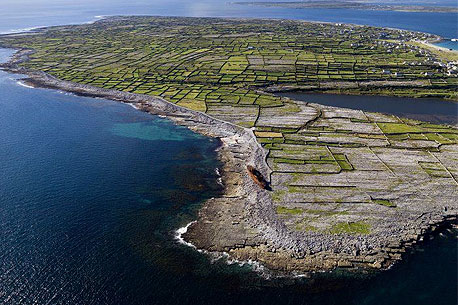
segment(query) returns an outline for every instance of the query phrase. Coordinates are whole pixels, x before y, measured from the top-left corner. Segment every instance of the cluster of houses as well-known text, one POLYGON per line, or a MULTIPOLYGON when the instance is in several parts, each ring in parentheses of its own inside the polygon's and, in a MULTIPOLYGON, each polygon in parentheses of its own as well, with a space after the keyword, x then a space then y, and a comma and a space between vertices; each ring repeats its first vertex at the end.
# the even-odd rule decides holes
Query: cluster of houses
MULTIPOLYGON (((422 66, 437 67, 437 72, 427 71, 423 72, 424 77, 433 77, 438 73, 449 76, 458 76, 458 62, 445 62, 438 60, 434 54, 425 49, 408 43, 410 41, 431 41, 441 39, 437 36, 432 34, 414 32, 403 30, 390 30, 386 31, 369 31, 363 34, 359 34, 360 38, 368 38, 376 43, 369 48, 374 49, 380 46, 384 48, 386 53, 393 53, 399 51, 415 52, 416 56, 422 58, 420 61, 404 62, 404 64, 411 66, 422 66)), ((353 27, 346 26, 340 23, 333 24, 336 28, 340 27, 344 27, 337 32, 341 35, 350 34, 354 31, 353 27)), ((389 69, 383 69, 381 74, 389 75, 400 78, 404 77, 404 73, 397 71, 392 71, 389 69)), ((362 46, 359 42, 350 43, 350 47, 354 48, 358 48, 362 46)))
POLYGON ((447 74, 449 76, 458 76, 458 63, 456 62, 450 62, 446 64, 447 74))
MULTIPOLYGON (((450 76, 458 76, 458 62, 445 62, 438 60, 434 54, 427 50, 417 46, 409 44, 407 44, 403 41, 399 42, 381 41, 377 41, 377 44, 382 46, 386 48, 388 53, 391 53, 395 50, 406 50, 416 52, 418 57, 423 57, 423 61, 413 61, 408 63, 406 62, 403 63, 412 66, 422 66, 420 65, 436 66, 438 70, 442 70, 445 75, 450 76)), ((434 72, 427 71, 422 74, 427 77, 431 77, 435 75, 434 72)), ((402 73, 396 72, 393 75, 397 77, 403 77, 402 73)), ((392 74, 390 70, 383 70, 382 73, 385 74, 392 74)))

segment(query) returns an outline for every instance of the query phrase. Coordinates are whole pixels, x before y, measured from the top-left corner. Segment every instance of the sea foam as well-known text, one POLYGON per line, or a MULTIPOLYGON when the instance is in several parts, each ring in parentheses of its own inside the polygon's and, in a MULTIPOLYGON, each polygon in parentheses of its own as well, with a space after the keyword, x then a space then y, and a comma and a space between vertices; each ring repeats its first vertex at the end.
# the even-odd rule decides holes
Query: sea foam
POLYGON ((34 89, 34 87, 26 84, 25 83, 21 81, 17 81, 16 83, 21 86, 27 88, 34 89))

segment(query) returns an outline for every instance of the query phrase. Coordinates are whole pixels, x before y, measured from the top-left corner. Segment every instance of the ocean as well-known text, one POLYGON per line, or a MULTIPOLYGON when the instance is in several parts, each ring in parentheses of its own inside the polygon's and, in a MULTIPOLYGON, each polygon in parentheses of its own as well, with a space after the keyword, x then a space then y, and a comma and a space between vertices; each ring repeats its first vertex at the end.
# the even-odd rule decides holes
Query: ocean
MULTIPOLYGON (((23 304, 247 304, 456 304, 456 267, 457 263, 456 231, 437 236, 405 261, 378 275, 348 275, 340 272, 317 274, 312 278, 267 279, 247 265, 230 264, 224 259, 214 260, 176 241, 175 231, 196 218, 197 211, 204 200, 220 194, 217 170, 221 165, 217 159, 218 141, 196 134, 165 119, 149 115, 124 104, 107 100, 77 96, 53 90, 29 88, 18 81, 22 76, 0 72, 0 304, 12 305, 23 304)), ((365 23, 373 12, 347 12, 340 17, 323 13, 306 13, 261 9, 249 10, 222 2, 177 1, 139 1, 133 4, 122 1, 75 1, 53 0, 21 1, 3 0, 0 15, 0 33, 39 26, 88 22, 100 15, 128 14, 175 15, 197 16, 306 17, 338 19, 342 22, 365 23)), ((432 30, 447 37, 453 37, 448 17, 441 14, 432 30)), ((416 15, 409 17, 399 22, 414 26, 416 15)), ((0 50, 0 60, 6 60, 12 50, 0 50)), ((403 24, 390 23, 385 26, 399 27, 403 24)))

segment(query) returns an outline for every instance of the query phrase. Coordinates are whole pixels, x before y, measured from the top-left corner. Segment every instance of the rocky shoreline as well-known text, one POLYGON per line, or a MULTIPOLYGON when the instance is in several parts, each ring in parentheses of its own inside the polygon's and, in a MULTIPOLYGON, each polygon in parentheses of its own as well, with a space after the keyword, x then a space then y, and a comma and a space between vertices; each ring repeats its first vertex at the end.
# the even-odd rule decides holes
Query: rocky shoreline
MULTIPOLYGON (((393 231, 382 234, 359 235, 341 234, 322 234, 313 232, 299 233, 291 232, 277 214, 272 198, 272 193, 259 187, 247 174, 246 165, 252 165, 266 177, 270 177, 271 169, 267 162, 267 153, 256 139, 253 130, 214 118, 204 113, 183 108, 158 97, 106 89, 59 80, 43 72, 31 71, 18 67, 19 63, 27 60, 33 50, 19 50, 9 62, 0 66, 6 71, 28 75, 26 83, 35 87, 52 88, 86 96, 105 98, 131 104, 140 110, 156 115, 163 115, 180 125, 207 136, 220 138, 223 143, 219 151, 219 157, 223 162, 222 177, 225 188, 222 197, 209 199, 199 211, 198 220, 189 227, 183 238, 200 249, 228 253, 231 258, 244 261, 253 260, 259 262, 271 270, 289 274, 330 270, 340 267, 350 269, 366 268, 371 269, 381 269, 390 267, 393 263, 401 259, 404 253, 434 231, 457 221, 457 216, 453 207, 442 211, 424 213, 416 219, 410 219, 403 225, 400 217, 393 231)), ((312 105, 320 110, 321 105, 312 105)))

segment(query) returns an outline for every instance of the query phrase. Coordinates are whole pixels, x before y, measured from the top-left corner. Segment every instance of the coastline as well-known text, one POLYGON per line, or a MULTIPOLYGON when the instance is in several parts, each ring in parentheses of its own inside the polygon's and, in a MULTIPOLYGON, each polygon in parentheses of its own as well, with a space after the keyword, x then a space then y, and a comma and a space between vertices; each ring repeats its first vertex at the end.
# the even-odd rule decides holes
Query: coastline
POLYGON ((225 187, 222 197, 207 200, 199 211, 198 220, 190 224, 186 231, 181 233, 184 242, 208 253, 226 253, 232 260, 250 262, 255 261, 271 270, 281 273, 291 274, 333 270, 337 267, 353 270, 366 269, 387 269, 395 262, 402 259, 403 253, 433 232, 456 221, 457 217, 452 212, 447 215, 430 215, 406 233, 398 241, 396 236, 384 241, 385 247, 376 239, 357 236, 323 236, 309 235, 306 244, 314 246, 317 251, 304 248, 287 230, 276 214, 270 193, 259 188, 247 174, 246 165, 252 165, 268 178, 271 170, 266 161, 266 152, 256 140, 252 130, 234 125, 214 118, 204 113, 183 108, 158 97, 130 93, 78 84, 59 80, 45 73, 18 68, 17 64, 26 60, 33 50, 18 50, 8 63, 2 65, 5 71, 27 75, 26 85, 62 90, 79 95, 105 98, 130 104, 140 110, 155 115, 162 115, 183 126, 207 136, 220 138, 223 143, 217 155, 224 164, 221 175, 225 187), (342 240, 347 249, 342 247, 342 240))
MULTIPOLYGON (((27 34, 39 32, 48 28, 58 26, 62 26, 59 24, 55 25, 48 25, 34 26, 26 28, 11 29, 4 32, 0 32, 0 35, 10 35, 23 34, 27 34)), ((98 15, 97 16, 93 16, 93 18, 94 19, 83 22, 79 22, 67 24, 65 25, 91 24, 101 20, 103 20, 111 16, 98 15)))
MULTIPOLYGON (((218 156, 225 164, 225 168, 221 174, 221 178, 226 185, 222 195, 230 202, 233 197, 233 190, 229 190, 227 183, 232 180, 242 178, 245 190, 238 196, 246 198, 254 209, 258 197, 267 198, 267 191, 260 189, 248 175, 245 169, 245 164, 251 164, 261 172, 264 176, 269 177, 270 169, 266 162, 266 152, 257 141, 252 130, 213 118, 204 113, 184 108, 169 102, 162 98, 88 86, 59 80, 43 72, 28 71, 17 66, 21 62, 26 61, 33 50, 23 49, 17 50, 7 63, 0 64, 0 69, 12 73, 25 75, 28 77, 19 80, 22 86, 26 86, 30 88, 43 88, 59 90, 82 96, 98 98, 104 98, 120 102, 126 103, 139 110, 170 119, 175 123, 190 129, 205 136, 219 138, 223 143, 218 152, 218 156), (238 166, 227 167, 227 160, 239 160, 238 166)), ((197 222, 193 222, 186 226, 186 232, 181 232, 184 237, 181 242, 189 246, 193 245, 193 239, 185 240, 189 234, 189 229, 193 230, 197 222)), ((242 188, 238 188, 234 192, 240 192, 242 188)))

